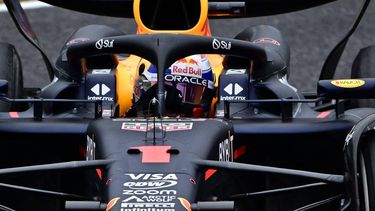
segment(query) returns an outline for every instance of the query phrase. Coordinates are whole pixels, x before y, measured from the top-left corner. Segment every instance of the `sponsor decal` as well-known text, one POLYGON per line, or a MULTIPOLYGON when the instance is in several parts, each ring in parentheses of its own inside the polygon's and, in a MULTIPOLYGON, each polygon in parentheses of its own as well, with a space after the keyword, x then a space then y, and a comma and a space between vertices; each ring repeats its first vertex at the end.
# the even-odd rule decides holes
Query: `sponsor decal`
POLYGON ((192 211, 190 202, 184 198, 180 197, 178 198, 182 206, 188 211, 192 211))
POLYGON ((123 186, 133 190, 153 190, 167 188, 177 185, 177 176, 174 174, 166 174, 168 175, 160 174, 137 174, 139 175, 131 174, 125 174, 127 175, 134 181, 130 182, 124 182, 123 186))
POLYGON ((279 42, 276 40, 272 38, 259 38, 261 39, 254 40, 253 43, 267 44, 271 44, 279 46, 281 45, 280 42, 279 42))
POLYGON ((225 93, 229 94, 231 96, 220 96, 220 100, 222 101, 229 100, 246 100, 246 96, 236 96, 239 95, 244 89, 239 84, 235 83, 230 83, 223 89, 225 93), (233 95, 235 96, 232 96, 233 95))
POLYGON ((229 136, 231 137, 226 139, 220 143, 219 144, 219 161, 233 161, 233 136, 229 136))
POLYGON ((125 174, 132 180, 129 182, 125 182, 123 186, 124 187, 123 194, 126 197, 122 200, 121 207, 121 211, 175 211, 175 202, 177 198, 177 191, 169 188, 164 190, 164 188, 175 186, 178 182, 178 178, 176 174, 151 174, 145 173, 138 174, 129 173, 125 174))
POLYGON ((213 49, 217 50, 220 49, 225 49, 230 50, 231 48, 231 42, 221 41, 217 39, 213 39, 212 45, 213 49))
POLYGON ((116 197, 116 198, 110 200, 107 204, 106 210, 104 211, 108 211, 115 206, 118 201, 119 199, 120 201, 120 197, 116 197))
POLYGON ((228 69, 225 74, 228 75, 241 74, 245 74, 246 73, 246 69, 228 69))
POLYGON ((174 207, 173 209, 167 208, 166 208, 122 208, 121 211, 175 211, 174 207))
POLYGON ((230 95, 234 95, 232 94, 236 95, 240 94, 243 90, 243 89, 240 85, 236 83, 234 84, 231 83, 227 85, 224 89, 225 92, 230 95))
POLYGON ((145 173, 137 174, 128 173, 124 175, 130 176, 129 177, 133 180, 178 180, 178 178, 176 174, 143 174, 145 173))
MULTIPOLYGON (((145 210, 144 207, 145 208, 173 208, 175 207, 175 203, 143 203, 139 202, 133 203, 129 203, 123 202, 122 204, 121 202, 121 207, 124 208, 142 208, 144 209, 137 209, 140 210, 145 210)), ((155 210, 156 211, 156 209, 150 209, 146 209, 148 211, 148 210, 153 211, 155 210)), ((125 210, 129 210, 133 211, 135 209, 122 209, 125 210)), ((171 210, 175 210, 173 209, 168 209, 171 210)), ((159 210, 161 209, 157 209, 158 211, 159 210)))
POLYGON ((197 54, 177 61, 175 64, 183 64, 188 65, 201 69, 202 74, 204 75, 204 73, 212 73, 211 64, 206 55, 202 54, 197 54))
POLYGON ((196 66, 191 66, 184 64, 175 64, 177 65, 172 65, 171 73, 174 75, 179 75, 188 76, 197 77, 201 78, 202 76, 202 70, 196 66))
POLYGON ((124 186, 130 189, 137 190, 147 190, 160 189, 172 187, 176 185, 177 183, 177 181, 165 180, 154 180, 156 181, 152 181, 134 182, 126 182, 125 181, 124 186))
POLYGON ((193 126, 193 122, 162 122, 164 123, 158 122, 154 124, 153 124, 145 122, 124 122, 122 125, 121 129, 125 130, 140 131, 145 132, 154 129, 154 127, 167 132, 176 131, 178 131, 191 130, 193 126))
POLYGON ((113 101, 113 97, 109 97, 97 96, 88 96, 88 100, 96 100, 109 101, 113 101))
POLYGON ((143 202, 141 203, 148 202, 165 203, 169 203, 174 201, 175 199, 176 201, 176 196, 165 196, 155 195, 147 196, 149 195, 143 196, 134 196, 134 195, 122 201, 123 202, 143 202))
POLYGON ((206 87, 210 86, 209 85, 209 81, 205 79, 193 77, 186 76, 180 75, 165 75, 165 81, 172 82, 188 83, 191 84, 198 85, 206 87))
POLYGON ((121 211, 175 211, 174 207, 173 209, 165 208, 164 208, 122 208, 121 211))
MULTIPOLYGON (((207 119, 205 118, 164 118, 166 119, 162 119, 163 124, 173 122, 173 123, 184 122, 184 123, 189 122, 198 122, 207 121, 207 119)), ((133 118, 135 119, 129 118, 115 118, 117 119, 112 119, 112 121, 117 122, 150 122, 150 119, 145 119, 133 118)), ((156 121, 160 121, 160 119, 156 119, 156 121)))
POLYGON ((110 88, 104 84, 101 84, 101 89, 100 90, 100 85, 98 84, 95 85, 95 86, 91 88, 91 90, 94 94, 99 95, 106 95, 110 90, 110 88))
POLYGON ((163 189, 165 190, 123 190, 123 195, 176 195, 177 193, 177 191, 175 190, 168 190, 163 189))
POLYGON ((344 80, 335 80, 331 81, 331 84, 337 87, 346 88, 355 88, 360 87, 366 84, 364 80, 356 79, 346 79, 344 80))
POLYGON ((234 100, 246 100, 246 97, 242 96, 221 96, 220 99, 221 101, 234 100))
POLYGON ((87 99, 90 100, 98 100, 109 101, 113 101, 113 97, 105 97, 105 95, 112 90, 106 85, 104 84, 96 84, 90 89, 92 93, 93 93, 97 96, 88 96, 87 99))
POLYGON ((107 48, 113 48, 114 40, 101 39, 99 40, 95 43, 95 47, 100 50, 100 49, 107 48))
POLYGON ((111 69, 92 69, 92 74, 109 74, 111 71, 111 69))
POLYGON ((91 40, 88 38, 76 38, 72 40, 71 39, 68 43, 67 41, 66 47, 67 46, 74 44, 80 43, 83 42, 91 40))
POLYGON ((122 201, 123 202, 127 202, 131 201, 136 202, 143 202, 145 201, 136 196, 132 196, 122 201))

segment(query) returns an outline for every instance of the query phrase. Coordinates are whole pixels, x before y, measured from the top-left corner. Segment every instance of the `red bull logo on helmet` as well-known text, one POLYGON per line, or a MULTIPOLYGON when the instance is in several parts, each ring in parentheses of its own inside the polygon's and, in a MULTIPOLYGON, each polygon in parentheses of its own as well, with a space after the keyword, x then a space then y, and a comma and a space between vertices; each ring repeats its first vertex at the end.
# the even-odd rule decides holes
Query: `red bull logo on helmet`
POLYGON ((172 65, 171 68, 171 74, 176 75, 180 75, 193 77, 202 78, 202 70, 200 66, 200 60, 199 56, 190 56, 192 57, 187 57, 179 60, 172 65))
POLYGON ((202 76, 202 70, 199 68, 194 67, 185 65, 173 65, 172 68, 171 73, 175 75, 179 75, 190 76, 197 77, 201 78, 202 76))

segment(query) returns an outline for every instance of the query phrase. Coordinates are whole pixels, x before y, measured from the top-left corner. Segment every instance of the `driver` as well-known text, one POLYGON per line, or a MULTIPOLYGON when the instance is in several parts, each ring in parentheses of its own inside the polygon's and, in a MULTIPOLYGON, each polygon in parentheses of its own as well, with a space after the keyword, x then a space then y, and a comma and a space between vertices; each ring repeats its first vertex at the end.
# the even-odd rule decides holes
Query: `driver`
MULTIPOLYGON (((167 116, 198 117, 207 117, 211 107, 212 100, 215 95, 214 83, 215 79, 210 62, 205 55, 193 55, 188 57, 178 60, 167 69, 165 75, 165 104, 167 116)), ((156 94, 157 88, 157 70, 155 66, 151 64, 142 71, 140 71, 138 78, 135 83, 134 92, 133 103, 132 107, 126 116, 152 115, 154 114, 157 96, 156 94)))
MULTIPOLYGON (((162 0, 158 1, 148 0, 134 0, 133 5, 134 18, 137 25, 137 34, 171 33, 174 34, 188 34, 206 36, 211 36, 211 32, 208 17, 208 0, 186 0, 176 1, 162 0)), ((209 92, 195 90, 203 87, 212 91, 213 89, 212 84, 199 84, 201 80, 215 81, 214 87, 218 87, 218 78, 223 70, 222 63, 223 59, 222 55, 207 54, 199 58, 199 56, 188 57, 177 62, 170 67, 166 80, 170 85, 167 84, 166 90, 170 91, 167 95, 168 110, 171 111, 178 108, 184 110, 184 115, 189 116, 198 115, 199 111, 203 111, 201 116, 205 116, 208 104, 206 100, 210 101, 210 97, 200 96, 201 93, 205 94, 209 92), (199 67, 202 71, 205 71, 205 65, 210 67, 211 74, 215 73, 216 79, 212 79, 204 73, 196 75, 177 71, 173 72, 173 66, 185 66, 199 67), (172 92, 172 88, 181 92, 182 99, 180 104, 177 98, 177 92, 172 92), (176 93, 175 101, 178 105, 171 104, 173 100, 169 100, 172 95, 171 93, 176 93), (191 57, 198 64, 189 63, 191 57), (183 90, 183 83, 188 83, 183 90), (198 106, 192 106, 201 104, 205 106, 198 106), (186 77, 191 80, 186 81, 186 77), (174 82, 176 86, 172 86, 174 82)), ((135 108, 140 106, 143 102, 138 102, 144 93, 152 95, 152 93, 156 86, 149 86, 153 88, 147 93, 146 92, 147 83, 156 84, 156 68, 147 61, 135 55, 131 55, 124 60, 120 61, 117 67, 116 78, 117 108, 118 116, 140 116, 135 113, 135 108), (140 84, 144 80, 139 80, 141 75, 145 81, 140 84), (133 91, 139 92, 136 95, 133 91), (137 85, 139 87, 134 89, 137 85), (137 106, 133 104, 137 103, 137 106)), ((217 100, 215 96, 211 105, 209 116, 214 116, 214 111, 213 106, 217 100)), ((180 113, 180 111, 176 111, 172 113, 180 113)), ((146 114, 148 109, 146 108, 146 114)))

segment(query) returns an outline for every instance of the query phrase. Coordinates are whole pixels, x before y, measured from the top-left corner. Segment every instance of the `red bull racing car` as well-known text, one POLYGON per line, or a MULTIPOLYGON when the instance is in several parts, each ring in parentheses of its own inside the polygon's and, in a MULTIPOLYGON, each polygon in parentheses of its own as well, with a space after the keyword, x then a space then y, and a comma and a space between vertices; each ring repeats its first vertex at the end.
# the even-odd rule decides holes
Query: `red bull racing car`
POLYGON ((42 54, 51 83, 40 89, 23 88, 22 73, 19 55, 13 45, 6 43, 0 44, 0 162, 0 210, 75 210, 140 211, 243 210, 339 210, 375 211, 375 103, 368 99, 375 97, 375 74, 371 73, 371 60, 375 58, 374 46, 362 49, 356 58, 351 79, 333 79, 337 64, 348 40, 358 25, 370 1, 365 0, 351 29, 330 53, 321 72, 316 93, 312 94, 303 93, 288 83, 290 49, 280 30, 270 25, 257 25, 245 29, 233 38, 217 37, 210 32, 209 18, 237 18, 277 14, 300 10, 331 2, 333 0, 236 1, 174 0, 42 0, 52 5, 93 14, 135 19, 137 30, 134 34, 125 34, 118 29, 103 25, 91 25, 76 29, 64 44, 56 61, 52 62, 41 47, 18 0, 3 0, 20 33, 42 54))

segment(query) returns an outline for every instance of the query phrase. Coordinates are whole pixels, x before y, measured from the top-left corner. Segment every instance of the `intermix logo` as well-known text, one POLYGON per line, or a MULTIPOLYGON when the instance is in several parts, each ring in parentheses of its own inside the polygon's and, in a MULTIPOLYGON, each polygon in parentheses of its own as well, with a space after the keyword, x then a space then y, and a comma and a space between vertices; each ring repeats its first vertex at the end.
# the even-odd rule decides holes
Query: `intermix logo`
POLYGON ((112 90, 107 86, 104 84, 96 84, 95 86, 91 88, 91 90, 94 94, 98 96, 99 95, 105 95, 112 90))
POLYGON ((230 95, 237 95, 243 91, 243 89, 239 84, 235 83, 236 84, 231 83, 227 85, 224 89, 224 91, 230 95))

